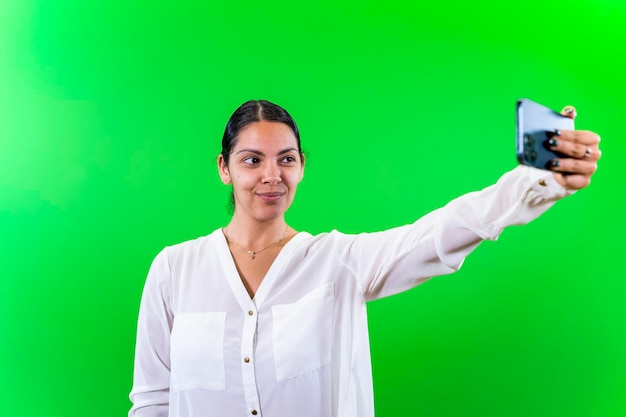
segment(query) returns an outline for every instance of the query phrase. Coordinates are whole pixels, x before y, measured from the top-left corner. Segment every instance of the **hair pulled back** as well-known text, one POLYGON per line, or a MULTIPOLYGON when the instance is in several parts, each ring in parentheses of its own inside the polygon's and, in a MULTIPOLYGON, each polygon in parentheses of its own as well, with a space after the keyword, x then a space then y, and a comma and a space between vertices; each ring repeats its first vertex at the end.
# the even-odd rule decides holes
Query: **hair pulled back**
POLYGON ((228 121, 225 130, 222 141, 222 149, 221 154, 226 164, 229 164, 229 157, 233 149, 237 142, 237 137, 242 130, 252 123, 261 121, 278 122, 283 123, 290 127, 293 132, 297 142, 298 151, 302 154, 299 131, 295 121, 287 111, 279 106, 266 100, 249 100, 236 109, 228 121))

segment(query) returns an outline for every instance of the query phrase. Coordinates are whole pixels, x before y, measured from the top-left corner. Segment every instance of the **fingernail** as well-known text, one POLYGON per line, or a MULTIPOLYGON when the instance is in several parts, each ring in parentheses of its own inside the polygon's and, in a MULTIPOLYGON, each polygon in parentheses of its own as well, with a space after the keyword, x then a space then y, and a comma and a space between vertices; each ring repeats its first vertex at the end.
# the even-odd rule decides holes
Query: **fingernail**
POLYGON ((548 140, 549 145, 553 147, 559 146, 558 145, 558 141, 555 139, 552 138, 548 140))
POLYGON ((546 136, 549 138, 551 138, 555 136, 559 136, 561 135, 561 131, 558 129, 554 129, 554 131, 548 131, 546 132, 546 136))
POLYGON ((550 163, 551 166, 554 167, 558 167, 560 166, 560 162, 557 160, 552 160, 550 163))
POLYGON ((574 109, 571 107, 566 107, 564 110, 565 112, 569 114, 574 113, 574 109))

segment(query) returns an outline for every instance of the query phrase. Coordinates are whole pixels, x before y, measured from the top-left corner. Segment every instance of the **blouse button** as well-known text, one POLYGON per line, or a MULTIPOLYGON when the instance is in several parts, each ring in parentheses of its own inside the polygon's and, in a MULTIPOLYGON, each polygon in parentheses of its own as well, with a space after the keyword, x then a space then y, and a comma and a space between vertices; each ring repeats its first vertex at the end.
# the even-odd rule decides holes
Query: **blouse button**
POLYGON ((256 415, 259 413, 255 410, 252 410, 251 413, 252 415, 256 415))
POLYGON ((252 310, 249 310, 248 313, 248 315, 252 316, 254 313, 252 310))
POLYGON ((250 358, 249 357, 245 357, 244 360, 245 363, 249 363, 250 362, 250 358))

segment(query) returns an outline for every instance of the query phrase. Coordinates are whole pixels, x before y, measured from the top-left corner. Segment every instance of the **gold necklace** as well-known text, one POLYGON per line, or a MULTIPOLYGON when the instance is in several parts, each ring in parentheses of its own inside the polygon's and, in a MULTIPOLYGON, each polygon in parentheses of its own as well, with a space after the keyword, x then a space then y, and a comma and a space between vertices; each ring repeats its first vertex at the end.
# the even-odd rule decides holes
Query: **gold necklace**
POLYGON ((253 251, 245 248, 242 246, 231 240, 225 228, 222 229, 227 242, 228 243, 233 245, 248 253, 249 260, 253 260, 257 257, 255 256, 260 253, 273 246, 278 244, 284 240, 287 234, 288 225, 283 234, 279 239, 267 246, 257 251, 253 251))

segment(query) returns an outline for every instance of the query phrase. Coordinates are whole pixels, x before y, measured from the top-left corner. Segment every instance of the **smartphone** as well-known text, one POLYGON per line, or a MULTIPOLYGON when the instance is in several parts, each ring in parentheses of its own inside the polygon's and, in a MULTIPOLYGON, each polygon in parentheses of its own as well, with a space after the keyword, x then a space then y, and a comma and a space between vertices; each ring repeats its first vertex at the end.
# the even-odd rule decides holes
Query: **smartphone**
POLYGON ((551 161, 555 158, 568 157, 558 152, 555 152, 549 149, 548 140, 553 136, 557 130, 574 130, 574 121, 549 108, 528 99, 520 99, 517 103, 517 128, 516 137, 517 159, 521 164, 532 166, 543 169, 549 169, 551 161))

